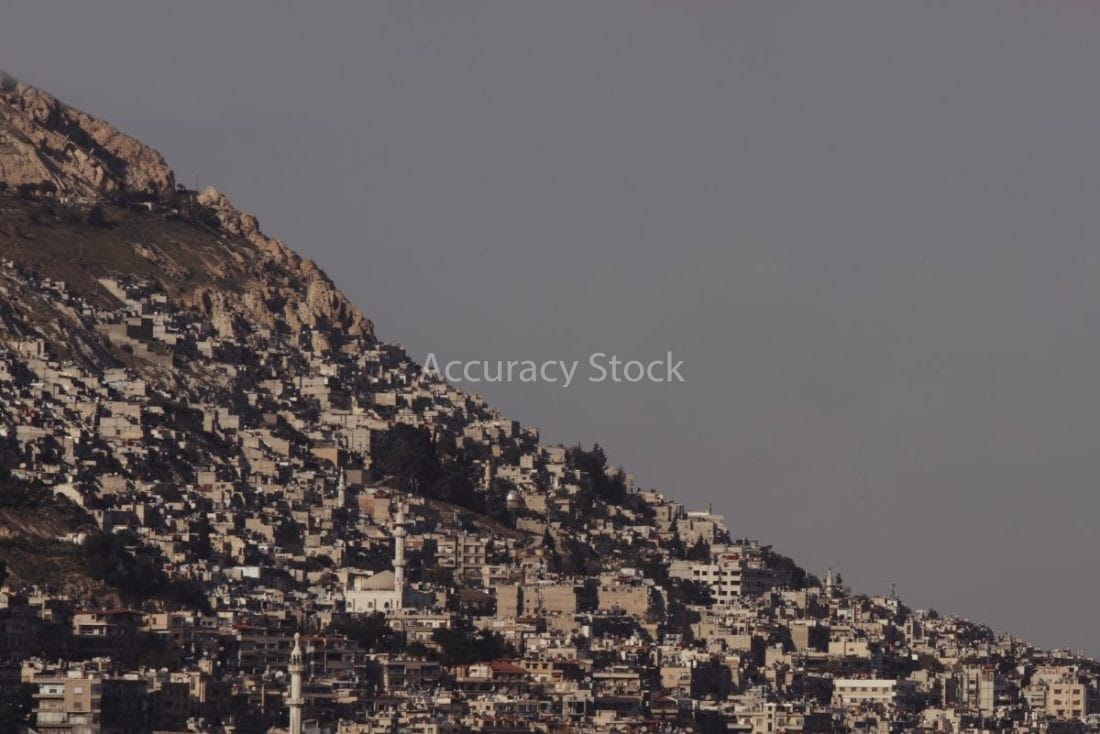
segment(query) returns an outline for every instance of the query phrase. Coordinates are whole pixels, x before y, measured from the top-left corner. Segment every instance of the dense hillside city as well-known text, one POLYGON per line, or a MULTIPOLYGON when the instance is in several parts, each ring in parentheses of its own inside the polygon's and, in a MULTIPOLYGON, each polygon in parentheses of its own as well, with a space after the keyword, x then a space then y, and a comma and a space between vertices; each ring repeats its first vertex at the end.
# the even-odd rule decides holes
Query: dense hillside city
POLYGON ((1080 732, 1100 730, 1100 666, 1068 651, 1045 651, 977 623, 910 606, 893 594, 858 595, 831 569, 816 576, 752 536, 751 524, 683 505, 610 465, 600 447, 544 445, 538 434, 414 363, 401 348, 378 341, 372 326, 314 264, 294 254, 216 191, 178 187, 160 155, 107 125, 7 76, 0 79, 0 556, 0 720, 3 730, 58 734, 144 732, 752 732, 1080 732))

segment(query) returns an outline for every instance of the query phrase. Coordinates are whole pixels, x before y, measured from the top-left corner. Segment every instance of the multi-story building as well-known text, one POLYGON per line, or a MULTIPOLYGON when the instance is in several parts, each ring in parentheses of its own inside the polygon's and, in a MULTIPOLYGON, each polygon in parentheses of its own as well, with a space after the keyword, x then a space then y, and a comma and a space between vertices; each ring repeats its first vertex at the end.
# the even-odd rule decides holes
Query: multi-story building
POLYGON ((34 680, 37 690, 34 694, 34 717, 39 734, 138 734, 147 730, 148 724, 147 682, 136 678, 108 678, 96 673, 74 672, 66 676, 46 677, 34 680))
POLYGON ((894 708, 908 704, 916 690, 916 682, 907 680, 861 678, 838 678, 833 681, 832 703, 838 706, 864 706, 875 705, 894 708))
POLYGON ((700 583, 711 590, 715 602, 720 604, 729 603, 741 597, 755 597, 767 592, 775 585, 775 572, 764 564, 759 547, 751 544, 725 546, 712 546, 710 561, 675 560, 670 565, 669 573, 671 577, 700 583))

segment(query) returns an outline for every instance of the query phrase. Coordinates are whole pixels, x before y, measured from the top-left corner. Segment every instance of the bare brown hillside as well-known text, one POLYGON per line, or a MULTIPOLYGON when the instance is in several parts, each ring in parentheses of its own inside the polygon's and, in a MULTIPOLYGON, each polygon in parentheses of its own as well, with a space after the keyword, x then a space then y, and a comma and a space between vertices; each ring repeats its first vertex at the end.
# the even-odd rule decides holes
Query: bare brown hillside
POLYGON ((96 281, 102 276, 121 275, 152 279, 179 301, 202 312, 224 336, 246 328, 285 329, 292 334, 308 327, 317 348, 324 350, 350 339, 373 339, 373 325, 353 306, 313 262, 297 255, 280 241, 264 234, 254 216, 236 210, 224 195, 213 189, 195 193, 178 187, 161 155, 105 122, 62 103, 42 91, 0 73, 0 258, 7 258, 100 300, 111 297, 96 281))

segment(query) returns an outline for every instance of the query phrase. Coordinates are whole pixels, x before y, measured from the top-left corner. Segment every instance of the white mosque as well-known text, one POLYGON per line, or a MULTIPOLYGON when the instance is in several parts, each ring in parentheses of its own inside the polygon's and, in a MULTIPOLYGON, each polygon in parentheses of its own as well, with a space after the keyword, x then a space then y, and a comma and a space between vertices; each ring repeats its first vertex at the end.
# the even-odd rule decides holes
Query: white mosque
POLYGON ((346 584, 345 592, 346 612, 369 614, 376 612, 386 613, 416 605, 410 597, 405 578, 405 539, 407 534, 403 507, 399 505, 395 518, 393 531, 394 545, 393 571, 384 571, 370 575, 366 574, 349 574, 346 584))
MULTIPOLYGON (((345 591, 346 611, 353 613, 370 614, 376 612, 388 613, 407 608, 419 608, 425 595, 409 591, 405 578, 405 540, 407 533, 404 516, 404 508, 399 504, 394 523, 394 547, 393 570, 372 574, 349 574, 345 591)), ((289 710, 289 734, 303 734, 302 710, 304 702, 302 691, 303 658, 300 643, 300 637, 296 634, 288 668, 291 679, 290 689, 287 703, 289 710)))

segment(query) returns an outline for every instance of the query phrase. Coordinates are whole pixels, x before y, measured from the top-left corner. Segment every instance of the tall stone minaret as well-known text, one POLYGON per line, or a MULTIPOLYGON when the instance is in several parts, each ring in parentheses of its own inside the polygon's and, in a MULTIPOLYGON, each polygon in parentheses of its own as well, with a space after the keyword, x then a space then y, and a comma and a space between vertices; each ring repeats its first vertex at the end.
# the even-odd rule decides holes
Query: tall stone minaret
POLYGON ((288 669, 291 677, 290 694, 287 702, 289 709, 289 734, 302 734, 302 707, 304 702, 302 695, 302 681, 303 663, 300 645, 300 635, 296 633, 294 639, 294 647, 291 654, 288 669))
POLYGON ((395 519, 394 536, 394 582, 395 608, 399 609, 403 608, 404 602, 405 578, 405 538, 406 534, 403 506, 399 503, 395 519))

